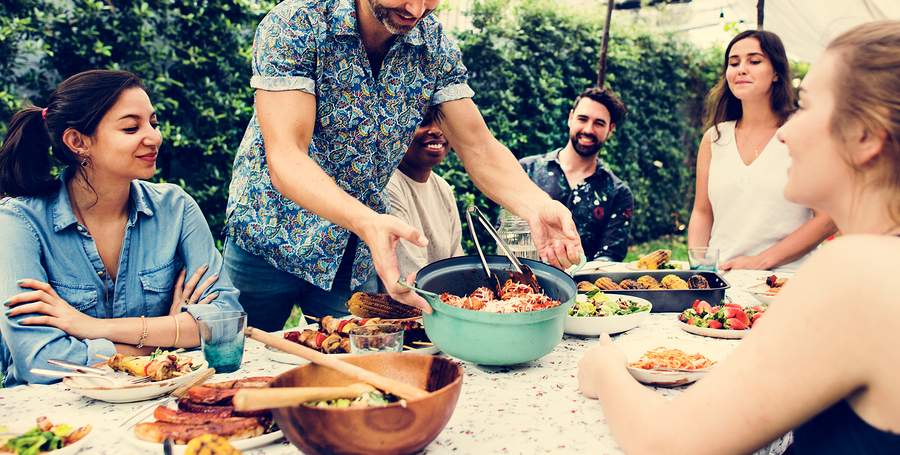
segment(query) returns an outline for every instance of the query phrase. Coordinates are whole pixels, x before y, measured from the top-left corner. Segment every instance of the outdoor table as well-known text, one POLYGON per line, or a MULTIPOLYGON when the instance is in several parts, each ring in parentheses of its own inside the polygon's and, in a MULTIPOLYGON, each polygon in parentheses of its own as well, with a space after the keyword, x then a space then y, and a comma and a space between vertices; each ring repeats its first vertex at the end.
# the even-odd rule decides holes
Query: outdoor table
MULTIPOLYGON (((462 391, 454 413, 444 430, 421 453, 431 454, 538 453, 622 454, 611 434, 598 401, 584 397, 578 392, 577 363, 587 349, 600 344, 596 338, 566 335, 556 349, 538 360, 513 366, 484 366, 460 361, 464 371, 462 391)), ((135 447, 125 439, 120 424, 149 402, 114 404, 86 398, 70 390, 62 382, 51 385, 31 385, 0 389, 0 425, 20 424, 33 425, 37 417, 48 416, 52 422, 78 427, 90 423, 95 430, 83 453, 110 454, 149 453, 135 447)), ((731 352, 741 341, 702 337, 688 333, 678 327, 675 313, 653 313, 638 327, 612 338, 619 340, 666 337, 697 340, 721 346, 731 352)), ((270 361, 263 344, 247 338, 242 368, 236 373, 215 375, 210 381, 222 381, 254 376, 277 375, 295 366, 270 361)), ((763 271, 733 271, 724 275, 731 285, 726 295, 733 301, 746 305, 759 303, 751 295, 741 291, 772 273, 763 271)), ((284 438, 273 444, 244 452, 248 454, 295 454, 300 452, 284 438)), ((790 442, 790 435, 785 435, 757 454, 782 454, 790 442)), ((656 392, 668 397, 678 396, 689 386, 673 388, 655 388, 656 392)))

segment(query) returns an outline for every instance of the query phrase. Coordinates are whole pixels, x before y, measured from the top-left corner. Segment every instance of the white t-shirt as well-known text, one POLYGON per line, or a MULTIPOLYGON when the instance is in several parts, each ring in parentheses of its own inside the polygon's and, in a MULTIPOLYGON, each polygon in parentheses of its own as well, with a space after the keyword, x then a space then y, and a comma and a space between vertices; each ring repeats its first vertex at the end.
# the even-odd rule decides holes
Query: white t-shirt
MULTIPOLYGON (((713 212, 713 223, 708 247, 720 249, 720 264, 738 257, 756 255, 782 240, 812 218, 814 213, 811 209, 789 202, 782 195, 787 182, 787 171, 792 163, 786 146, 774 137, 770 141, 750 165, 744 165, 737 148, 735 137, 735 121, 718 124, 720 137, 717 142, 713 129, 708 186, 708 194, 713 212)), ((775 269, 784 272, 794 271, 809 255, 775 269)))
POLYGON ((391 213, 418 230, 430 241, 426 247, 418 247, 401 238, 397 250, 397 254, 401 277, 418 270, 429 263, 455 256, 463 255, 461 244, 461 224, 455 199, 451 187, 443 178, 432 172, 425 183, 417 182, 396 169, 386 188, 390 199, 391 213))

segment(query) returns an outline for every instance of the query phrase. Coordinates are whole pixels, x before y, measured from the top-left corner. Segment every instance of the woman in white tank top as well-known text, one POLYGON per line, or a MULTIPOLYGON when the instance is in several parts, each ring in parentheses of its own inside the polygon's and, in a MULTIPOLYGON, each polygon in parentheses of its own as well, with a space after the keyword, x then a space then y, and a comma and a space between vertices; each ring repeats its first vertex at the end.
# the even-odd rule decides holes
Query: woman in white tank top
POLYGON ((787 58, 781 40, 770 31, 745 31, 734 38, 727 48, 723 77, 710 94, 707 107, 708 123, 713 125, 704 136, 698 152, 696 194, 688 231, 688 246, 694 248, 706 246, 720 250, 720 270, 747 269, 793 271, 824 239, 836 232, 836 227, 828 215, 785 201, 783 193, 791 160, 786 147, 773 137, 794 111, 795 100, 787 58))

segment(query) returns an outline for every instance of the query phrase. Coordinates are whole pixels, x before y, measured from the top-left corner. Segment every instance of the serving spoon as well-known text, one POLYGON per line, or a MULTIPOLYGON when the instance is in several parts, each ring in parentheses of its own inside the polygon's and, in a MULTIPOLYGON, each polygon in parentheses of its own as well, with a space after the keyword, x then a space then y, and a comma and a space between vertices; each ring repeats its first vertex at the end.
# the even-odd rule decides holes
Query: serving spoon
POLYGON ((477 237, 475 233, 471 215, 475 214, 478 220, 485 228, 501 248, 511 263, 515 271, 510 273, 510 278, 515 281, 528 286, 536 293, 541 293, 535 274, 529 267, 521 263, 506 243, 499 235, 485 216, 476 206, 470 205, 466 209, 467 224, 484 268, 489 280, 492 279, 497 282, 495 295, 499 296, 500 284, 496 274, 492 273, 485 258, 477 237))
POLYGON ((332 400, 344 398, 350 399, 358 397, 365 393, 375 391, 375 387, 365 383, 356 383, 348 386, 338 387, 298 387, 253 389, 249 388, 240 389, 233 398, 233 404, 238 411, 247 411, 271 408, 278 408, 299 406, 305 403, 332 400))
POLYGON ((248 326, 243 334, 248 337, 288 353, 296 355, 318 365, 334 370, 351 377, 358 379, 379 389, 408 400, 427 396, 429 392, 414 386, 389 378, 379 375, 373 372, 342 361, 338 359, 285 339, 272 335, 267 332, 248 326))

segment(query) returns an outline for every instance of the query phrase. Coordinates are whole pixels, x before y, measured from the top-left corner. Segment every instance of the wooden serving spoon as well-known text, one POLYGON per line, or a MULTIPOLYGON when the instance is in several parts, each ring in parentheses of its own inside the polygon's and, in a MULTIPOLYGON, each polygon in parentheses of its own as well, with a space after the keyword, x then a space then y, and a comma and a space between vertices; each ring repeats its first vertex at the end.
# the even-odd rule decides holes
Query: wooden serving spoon
POLYGON ((408 400, 427 396, 429 392, 405 383, 385 377, 317 351, 252 327, 246 327, 245 336, 288 353, 296 355, 318 365, 329 368, 351 377, 358 379, 379 389, 408 400))
POLYGON ((233 404, 238 411, 246 411, 270 408, 278 408, 298 406, 309 402, 324 401, 345 398, 355 398, 367 392, 375 391, 376 389, 367 383, 357 383, 342 387, 297 387, 252 389, 248 388, 240 389, 233 398, 233 404))

